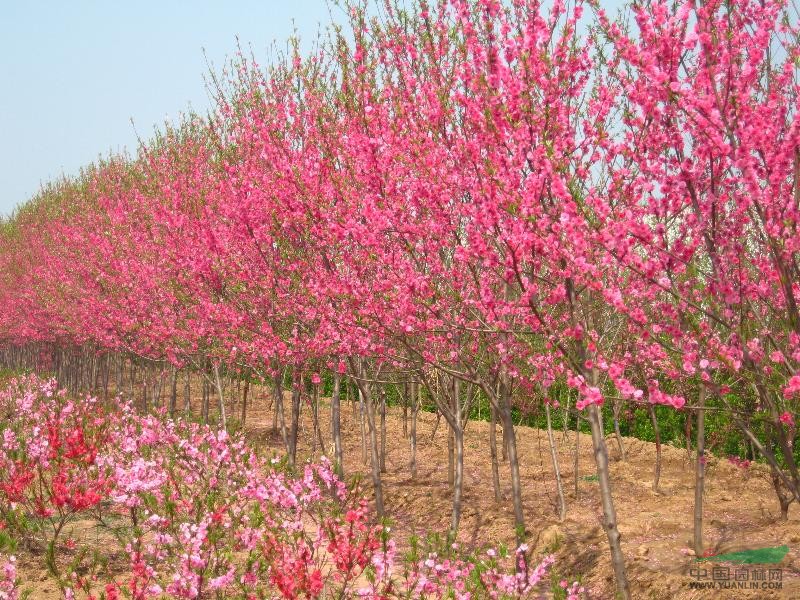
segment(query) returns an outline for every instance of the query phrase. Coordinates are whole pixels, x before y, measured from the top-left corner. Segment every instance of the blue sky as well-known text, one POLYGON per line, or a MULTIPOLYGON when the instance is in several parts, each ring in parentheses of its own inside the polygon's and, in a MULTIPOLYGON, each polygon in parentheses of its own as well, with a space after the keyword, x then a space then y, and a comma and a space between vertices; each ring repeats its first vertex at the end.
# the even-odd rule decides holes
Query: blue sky
POLYGON ((136 149, 136 133, 147 139, 156 125, 190 107, 202 112, 210 106, 203 77, 208 72, 203 51, 218 67, 235 52, 237 35, 244 46, 251 44, 257 59, 264 64, 274 41, 283 45, 295 29, 310 44, 322 26, 341 16, 340 9, 328 7, 324 0, 196 1, 181 0, 118 2, 0 0, 0 215, 8 215, 14 206, 34 195, 41 184, 63 173, 72 174, 109 150, 136 149))

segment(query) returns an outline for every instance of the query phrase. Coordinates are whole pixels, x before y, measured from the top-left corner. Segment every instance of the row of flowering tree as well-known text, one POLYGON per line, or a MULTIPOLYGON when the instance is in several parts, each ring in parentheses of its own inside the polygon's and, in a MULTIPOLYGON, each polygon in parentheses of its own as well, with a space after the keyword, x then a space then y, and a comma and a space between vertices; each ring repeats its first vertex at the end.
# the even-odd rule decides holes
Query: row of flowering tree
POLYGON ((768 463, 783 510, 800 497, 800 475, 794 450, 794 407, 800 391, 800 314, 798 308, 800 185, 796 18, 784 1, 645 2, 632 4, 617 23, 597 1, 542 4, 534 0, 420 0, 411 4, 345 5, 348 28, 335 30, 305 59, 294 44, 266 70, 241 56, 211 83, 218 105, 207 118, 191 116, 142 146, 135 158, 111 157, 71 180, 51 184, 3 225, 0 258, 0 332, 9 356, 55 356, 64 373, 81 364, 75 354, 106 357, 86 380, 107 380, 117 357, 145 359, 172 368, 173 398, 180 369, 201 373, 217 394, 221 422, 226 420, 223 379, 237 375, 274 380, 276 416, 290 460, 295 461, 303 396, 309 396, 315 417, 321 372, 332 373, 335 458, 342 469, 338 415, 342 380, 353 382, 362 412, 377 511, 383 514, 381 428, 387 382, 400 386, 414 411, 423 392, 434 401, 452 436, 453 534, 458 528, 462 499, 464 427, 474 397, 487 398, 507 455, 518 536, 525 539, 525 522, 512 408, 520 398, 538 398, 549 412, 555 390, 571 389, 572 407, 591 427, 603 513, 619 594, 630 598, 614 505, 600 406, 606 402, 691 407, 697 417, 696 550, 702 550, 703 416, 707 397, 722 405, 768 463), (286 420, 280 386, 293 388, 286 420))

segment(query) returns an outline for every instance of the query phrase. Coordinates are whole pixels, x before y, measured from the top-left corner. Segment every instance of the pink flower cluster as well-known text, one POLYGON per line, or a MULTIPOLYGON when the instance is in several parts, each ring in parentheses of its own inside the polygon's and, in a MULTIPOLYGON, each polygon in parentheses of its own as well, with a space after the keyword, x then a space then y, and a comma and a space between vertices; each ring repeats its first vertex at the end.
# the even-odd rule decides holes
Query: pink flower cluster
POLYGON ((16 558, 13 556, 6 556, 0 555, 0 600, 18 600, 19 594, 16 566, 16 558))
MULTIPOLYGON (((38 535, 43 547, 52 547, 51 574, 57 577, 66 598, 119 598, 122 592, 136 600, 165 597, 196 599, 212 594, 238 598, 308 599, 325 597, 426 598, 524 597, 537 589, 553 560, 552 556, 529 568, 525 547, 519 549, 510 574, 495 562, 480 564, 456 557, 439 559, 436 553, 409 563, 399 559, 396 545, 388 529, 374 523, 367 501, 337 478, 329 461, 304 465, 297 475, 281 471, 282 462, 257 456, 240 437, 199 424, 136 413, 120 399, 108 410, 94 398, 71 400, 52 382, 31 377, 15 378, 0 395, 2 446, 0 450, 0 513, 4 525, 14 536, 38 535), (77 519, 94 521, 99 526, 110 523, 128 558, 128 574, 121 578, 100 569, 98 564, 72 564, 64 574, 58 568, 66 554, 79 555, 84 543, 62 534, 77 519)), ((14 561, 8 560, 0 580, 0 600, 16 599, 14 561)))
POLYGON ((729 456, 728 461, 732 464, 744 470, 748 469, 751 465, 752 461, 735 456, 729 456))

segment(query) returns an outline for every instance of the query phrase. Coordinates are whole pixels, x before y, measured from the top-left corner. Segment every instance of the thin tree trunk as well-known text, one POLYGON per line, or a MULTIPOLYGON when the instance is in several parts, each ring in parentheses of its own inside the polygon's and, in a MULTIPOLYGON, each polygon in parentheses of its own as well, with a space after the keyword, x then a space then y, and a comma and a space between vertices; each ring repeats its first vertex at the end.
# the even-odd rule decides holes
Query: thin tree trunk
POLYGON ((343 454, 341 434, 340 397, 341 376, 337 371, 334 377, 334 384, 331 402, 331 416, 332 434, 334 446, 335 464, 336 471, 340 477, 344 477, 343 454))
POLYGON ((545 408, 548 438, 549 442, 554 473, 557 486, 557 491, 559 507, 559 518, 562 522, 566 516, 566 507, 562 482, 553 434, 550 409, 549 403, 545 403, 545 408))
POLYGON ((283 388, 282 386, 283 378, 276 375, 274 381, 273 392, 275 408, 275 413, 279 421, 281 435, 285 450, 291 463, 292 459, 291 452, 292 452, 286 425, 283 404, 283 388))
POLYGON ((128 383, 128 397, 131 402, 135 402, 134 392, 136 369, 135 365, 132 360, 131 362, 129 371, 130 375, 128 383))
POLYGON ((453 487, 453 500, 451 524, 451 539, 455 540, 457 535, 460 519, 462 506, 463 486, 464 442, 464 436, 461 405, 460 398, 460 381, 454 377, 453 380, 453 405, 454 411, 453 415, 455 427, 451 428, 454 442, 455 460, 455 465, 453 487))
POLYGON ((322 437, 319 419, 319 385, 314 384, 311 401, 312 405, 313 434, 313 440, 312 454, 316 452, 316 445, 319 443, 322 454, 327 456, 327 453, 324 441, 322 437))
POLYGON ((410 446, 410 468, 412 480, 417 478, 417 462, 416 458, 417 444, 417 421, 419 405, 419 387, 416 381, 410 383, 412 408, 411 417, 410 446))
POLYGON ((496 435, 497 411, 493 404, 494 403, 490 403, 490 418, 489 441, 491 460, 493 489, 495 500, 498 504, 501 500, 501 494, 499 472, 499 467, 496 435))
POLYGON ((109 398, 109 385, 111 366, 112 359, 112 355, 108 354, 104 357, 103 374, 103 391, 104 401, 108 402, 109 398))
POLYGON ((696 442, 696 466, 695 489, 694 524, 694 541, 695 553, 697 557, 701 557, 703 553, 703 501, 705 474, 705 467, 704 410, 706 394, 705 386, 701 386, 699 391, 698 400, 696 442))
POLYGON ((356 382, 360 392, 362 407, 365 407, 370 439, 370 458, 372 479, 375 498, 376 512, 379 519, 385 515, 378 447, 377 426, 375 417, 373 400, 371 396, 371 386, 366 381, 364 368, 360 361, 357 363, 352 357, 350 360, 351 367, 356 375, 356 382))
POLYGON ((358 383, 359 418, 361 442, 361 455, 362 463, 366 464, 368 459, 367 446, 367 439, 365 422, 366 414, 364 395, 363 396, 361 385, 358 383))
POLYGON ((588 409, 596 465, 604 516, 604 526, 610 546, 612 562, 619 595, 624 600, 630 600, 631 596, 621 544, 621 537, 618 529, 615 509, 613 500, 608 463, 608 455, 600 418, 600 408, 595 404, 591 404, 588 409))
POLYGON ((191 416, 191 371, 187 368, 185 385, 184 390, 184 412, 187 417, 191 416))
POLYGON ((403 408, 402 417, 403 437, 406 438, 408 437, 408 416, 409 394, 409 385, 407 381, 403 385, 403 408))
POLYGON ((370 458, 372 475, 376 506, 376 511, 378 518, 383 518, 385 512, 383 498, 380 465, 378 451, 377 429, 375 420, 373 400, 367 395, 365 401, 370 439, 370 458))
POLYGON ((124 376, 124 358, 121 354, 117 358, 117 372, 115 390, 115 395, 121 395, 122 391, 124 376))
POLYGON ((790 495, 784 493, 781 478, 773 471, 771 478, 772 480, 774 490, 779 501, 779 505, 781 514, 781 521, 788 521, 788 513, 792 498, 790 495))
POLYGON ((526 535, 524 513, 522 499, 522 490, 514 427, 512 418, 510 402, 510 388, 506 374, 502 374, 499 386, 500 392, 496 396, 490 386, 483 386, 485 393, 495 398, 500 419, 503 429, 503 447, 507 449, 512 485, 512 497, 514 509, 516 538, 518 544, 523 543, 526 535))
POLYGON ((654 430, 656 449, 656 459, 654 469, 653 491, 658 492, 659 490, 659 483, 661 471, 661 461, 662 455, 660 431, 656 413, 653 405, 648 403, 648 410, 654 430))
POLYGON ((615 400, 613 408, 613 419, 615 434, 622 462, 627 460, 624 443, 621 435, 619 421, 619 414, 621 407, 621 401, 615 400))
POLYGON ((386 473, 386 441, 387 437, 386 422, 386 390, 384 389, 379 392, 381 398, 380 417, 380 469, 381 473, 386 473))
POLYGON ((202 375, 202 420, 203 424, 208 423, 209 417, 209 387, 205 371, 202 375))
POLYGON ((580 412, 576 416, 576 430, 575 439, 574 462, 573 466, 574 474, 574 491, 575 499, 578 500, 579 490, 579 451, 580 429, 580 412))
POLYGON ((169 410, 170 418, 174 418, 177 402, 177 387, 178 373, 177 369, 173 365, 172 372, 172 380, 170 402, 169 406, 169 410))
POLYGON ((227 431, 227 421, 225 408, 224 395, 222 385, 219 374, 218 364, 215 361, 213 368, 219 403, 219 412, 223 430, 227 431))
POLYGON ((453 428, 448 426, 448 435, 447 439, 448 443, 448 484, 452 491, 455 481, 455 444, 453 428))
POLYGON ((301 393, 297 374, 293 375, 292 395, 290 440, 289 438, 290 448, 289 459, 291 465, 295 465, 296 461, 298 437, 298 431, 300 415, 301 393))
POLYGON ((250 386, 250 378, 249 373, 246 373, 245 378, 243 389, 242 401, 241 414, 241 419, 242 427, 244 427, 246 423, 248 402, 248 397, 250 386))

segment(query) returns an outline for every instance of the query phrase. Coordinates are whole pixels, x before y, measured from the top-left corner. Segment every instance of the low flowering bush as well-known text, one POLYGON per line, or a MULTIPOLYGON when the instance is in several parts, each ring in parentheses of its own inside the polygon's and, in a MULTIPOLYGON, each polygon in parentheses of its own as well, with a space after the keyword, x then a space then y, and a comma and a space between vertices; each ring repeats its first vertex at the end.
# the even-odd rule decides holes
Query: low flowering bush
POLYGON ((16 560, 14 556, 7 556, 0 555, 0 600, 17 600, 19 596, 18 584, 16 566, 16 560))
POLYGON ((741 469, 746 470, 752 465, 752 461, 733 455, 728 457, 728 461, 735 466, 741 469))
POLYGON ((68 585, 60 570, 58 557, 65 549, 79 558, 90 553, 87 547, 77 548, 74 540, 64 538, 63 534, 68 524, 85 519, 96 519, 112 486, 110 469, 98 460, 98 453, 109 442, 115 418, 107 414, 96 399, 88 397, 75 400, 67 398, 64 391, 57 391, 55 380, 44 381, 32 376, 12 380, 7 388, 0 393, 0 518, 4 529, 27 540, 28 544, 45 552, 47 568, 61 585, 68 585))
POLYGON ((559 585, 564 591, 566 595, 566 600, 579 600, 583 595, 586 589, 578 582, 574 582, 570 585, 566 580, 562 580, 559 585))
MULTIPOLYGON (((195 423, 167 419, 162 415, 139 415, 127 404, 118 400, 111 411, 94 398, 70 399, 51 382, 25 376, 14 380, 0 395, 2 445, 0 449, 0 511, 4 528, 22 539, 32 551, 43 553, 49 570, 57 578, 65 599, 101 600, 167 598, 315 599, 332 598, 525 598, 535 593, 554 558, 548 556, 532 567, 524 546, 501 566, 497 552, 490 552, 485 560, 470 559, 452 552, 446 556, 431 552, 422 557, 401 557, 387 527, 375 523, 367 501, 337 477, 329 460, 303 466, 299 472, 287 473, 281 460, 260 458, 241 437, 195 423), (118 542, 117 553, 128 565, 112 574, 102 553, 91 551, 64 531, 74 521, 84 521, 118 542)), ((14 559, 7 559, 0 577, 0 600, 17 599, 14 559)))

